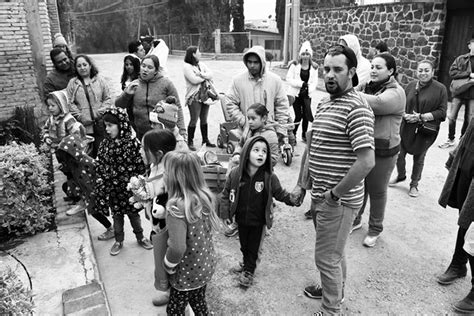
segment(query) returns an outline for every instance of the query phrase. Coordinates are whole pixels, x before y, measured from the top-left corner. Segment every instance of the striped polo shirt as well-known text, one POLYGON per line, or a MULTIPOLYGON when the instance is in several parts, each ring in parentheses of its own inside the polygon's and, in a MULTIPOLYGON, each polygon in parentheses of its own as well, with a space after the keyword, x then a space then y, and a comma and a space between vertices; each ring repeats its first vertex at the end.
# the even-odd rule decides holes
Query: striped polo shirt
MULTIPOLYGON (((356 160, 355 150, 363 148, 374 148, 373 130, 374 126, 374 115, 366 100, 352 89, 344 94, 335 98, 324 98, 317 107, 312 126, 312 136, 310 146, 309 170, 312 181, 312 197, 316 198, 324 192, 333 188, 342 180, 356 160)), ((341 204, 353 208, 361 207, 364 195, 364 182, 362 181, 341 197, 341 204)))

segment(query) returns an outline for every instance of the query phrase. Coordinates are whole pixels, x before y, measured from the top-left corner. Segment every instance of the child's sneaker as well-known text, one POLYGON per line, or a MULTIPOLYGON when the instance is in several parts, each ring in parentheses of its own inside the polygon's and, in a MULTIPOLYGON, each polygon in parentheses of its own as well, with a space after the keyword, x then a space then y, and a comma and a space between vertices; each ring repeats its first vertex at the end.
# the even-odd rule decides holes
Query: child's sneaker
POLYGON ((71 216, 79 213, 85 210, 85 206, 78 204, 73 207, 65 212, 67 214, 65 215, 71 216))
POLYGON ((154 248, 153 247, 153 246, 151 242, 147 238, 143 237, 141 240, 137 240, 138 244, 145 249, 149 250, 154 248))
POLYGON ((113 226, 110 226, 105 232, 98 236, 98 240, 100 240, 102 241, 111 239, 115 237, 114 230, 113 226))
POLYGON ((225 231, 224 234, 227 237, 231 237, 235 236, 238 232, 238 224, 236 222, 232 222, 225 231))
POLYGON ((442 149, 448 148, 454 146, 456 144, 454 139, 449 139, 444 143, 439 145, 438 147, 442 149))
POLYGON ((250 287, 253 283, 253 279, 254 277, 252 273, 248 271, 244 271, 240 274, 239 283, 240 285, 247 288, 248 287, 250 287))
POLYGON ((123 242, 120 242, 116 241, 113 245, 110 251, 110 255, 115 256, 119 254, 123 246, 123 242))
POLYGON ((243 271, 244 266, 242 262, 239 262, 239 265, 231 268, 229 271, 234 274, 240 275, 243 271))

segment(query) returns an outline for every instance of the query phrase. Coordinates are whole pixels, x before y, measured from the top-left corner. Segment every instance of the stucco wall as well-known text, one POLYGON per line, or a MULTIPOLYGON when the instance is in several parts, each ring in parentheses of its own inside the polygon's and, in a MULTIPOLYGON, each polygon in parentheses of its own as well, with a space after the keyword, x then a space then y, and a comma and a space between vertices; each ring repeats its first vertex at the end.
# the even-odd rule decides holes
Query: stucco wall
POLYGON ((315 59, 322 66, 324 54, 328 47, 337 43, 340 36, 347 34, 354 34, 359 38, 363 55, 370 58, 372 54, 370 48, 375 46, 381 40, 385 40, 391 53, 396 56, 400 82, 405 85, 415 78, 416 62, 425 59, 429 59, 435 63, 435 68, 439 67, 446 14, 446 4, 429 2, 411 2, 407 3, 384 4, 330 9, 312 10, 303 11, 300 16, 300 44, 305 40, 310 40, 315 51, 315 59))

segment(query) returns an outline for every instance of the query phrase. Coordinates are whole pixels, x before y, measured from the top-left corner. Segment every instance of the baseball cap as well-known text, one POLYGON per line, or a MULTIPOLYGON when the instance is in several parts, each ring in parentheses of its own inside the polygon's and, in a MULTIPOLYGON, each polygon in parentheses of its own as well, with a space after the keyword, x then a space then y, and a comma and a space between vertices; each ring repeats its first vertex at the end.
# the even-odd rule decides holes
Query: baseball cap
MULTIPOLYGON (((341 54, 345 56, 347 58, 348 62, 348 67, 349 69, 353 67, 357 68, 357 58, 353 50, 350 48, 346 46, 338 44, 338 45, 331 46, 328 50, 325 56, 329 54, 332 56, 341 54)), ((352 78, 352 82, 353 88, 357 86, 359 82, 358 77, 356 72, 352 78)))

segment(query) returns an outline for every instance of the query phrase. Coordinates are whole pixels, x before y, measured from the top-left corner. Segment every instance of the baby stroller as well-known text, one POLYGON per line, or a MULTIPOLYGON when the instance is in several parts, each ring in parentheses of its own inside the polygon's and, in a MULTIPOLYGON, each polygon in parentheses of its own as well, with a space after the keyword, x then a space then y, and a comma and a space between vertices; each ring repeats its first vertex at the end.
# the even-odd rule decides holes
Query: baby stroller
POLYGON ((230 116, 227 112, 226 107, 226 98, 225 94, 221 93, 220 92, 219 97, 225 121, 226 122, 220 123, 219 134, 217 138, 217 144, 219 148, 226 148, 226 153, 231 154, 233 153, 240 139, 241 133, 236 122, 231 122, 230 116))

